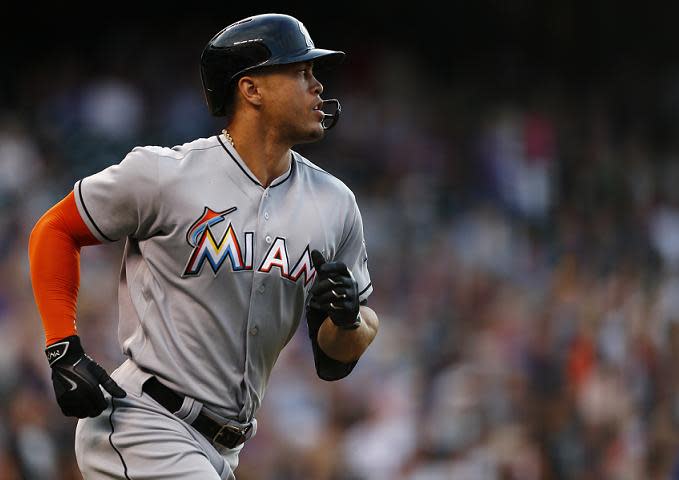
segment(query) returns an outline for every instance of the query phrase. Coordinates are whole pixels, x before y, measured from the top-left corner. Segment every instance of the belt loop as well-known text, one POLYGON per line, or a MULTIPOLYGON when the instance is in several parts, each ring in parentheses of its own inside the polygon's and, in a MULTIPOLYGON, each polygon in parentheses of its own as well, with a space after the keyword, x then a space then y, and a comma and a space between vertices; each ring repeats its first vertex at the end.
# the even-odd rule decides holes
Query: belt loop
POLYGON ((246 439, 250 439, 251 438, 256 434, 257 430, 257 419, 253 417, 251 423, 252 427, 248 433, 248 434, 246 437, 246 439))
POLYGON ((200 413, 203 406, 202 403, 188 396, 185 396, 182 405, 178 411, 173 414, 190 425, 193 422, 197 417, 200 413))

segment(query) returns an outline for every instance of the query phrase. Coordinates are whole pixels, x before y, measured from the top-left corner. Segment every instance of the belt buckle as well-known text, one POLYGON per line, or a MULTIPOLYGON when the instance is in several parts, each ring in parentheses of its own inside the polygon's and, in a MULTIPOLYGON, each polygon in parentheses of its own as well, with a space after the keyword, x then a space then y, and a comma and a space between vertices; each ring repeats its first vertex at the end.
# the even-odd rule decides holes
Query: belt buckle
POLYGON ((214 435, 212 439, 212 443, 221 443, 221 437, 229 434, 237 436, 235 437, 230 437, 235 441, 227 443, 222 444, 229 448, 233 448, 239 445, 245 441, 245 436, 252 426, 251 424, 246 427, 239 427, 234 425, 226 424, 222 425, 218 432, 214 435))

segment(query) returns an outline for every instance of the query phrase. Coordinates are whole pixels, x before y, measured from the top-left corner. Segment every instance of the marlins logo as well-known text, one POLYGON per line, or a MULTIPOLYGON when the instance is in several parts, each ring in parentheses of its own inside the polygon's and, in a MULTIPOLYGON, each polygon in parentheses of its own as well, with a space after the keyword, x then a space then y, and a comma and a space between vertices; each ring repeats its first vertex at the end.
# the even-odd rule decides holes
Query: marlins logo
MULTIPOLYGON (((187 242, 192 247, 192 251, 182 276, 187 277, 196 276, 200 274, 204 264, 208 262, 215 276, 228 257, 233 272, 253 270, 254 232, 245 232, 243 242, 239 242, 237 233, 230 220, 226 225, 224 232, 218 239, 211 228, 227 220, 226 216, 237 210, 236 206, 220 212, 205 207, 200 217, 189 228, 186 235, 187 242)), ((311 282, 316 273, 311 260, 309 244, 307 244, 300 257, 292 266, 289 258, 286 239, 278 236, 269 248, 257 270, 264 273, 271 273, 277 271, 281 277, 294 282, 303 277, 305 287, 311 282)))
MULTIPOLYGON (((203 265, 207 260, 215 274, 228 257, 233 270, 237 271, 247 269, 252 269, 251 252, 243 252, 239 243, 235 231, 229 221, 224 235, 217 241, 210 227, 225 221, 225 216, 235 211, 237 207, 232 207, 219 213, 206 206, 201 216, 187 231, 186 240, 194 248, 182 276, 194 276, 199 274, 203 265)), ((253 235, 249 231, 246 235, 246 249, 248 242, 251 246, 252 242, 247 236, 253 235)))

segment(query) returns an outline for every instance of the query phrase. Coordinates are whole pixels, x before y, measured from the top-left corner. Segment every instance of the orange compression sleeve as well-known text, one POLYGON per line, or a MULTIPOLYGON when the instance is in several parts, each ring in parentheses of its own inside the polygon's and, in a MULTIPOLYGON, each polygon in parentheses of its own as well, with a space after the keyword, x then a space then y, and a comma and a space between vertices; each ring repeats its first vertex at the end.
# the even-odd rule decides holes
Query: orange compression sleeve
POLYGON ((30 271, 33 291, 36 303, 41 316, 46 338, 46 346, 78 332, 75 325, 77 298, 80 281, 80 247, 88 245, 92 245, 101 243, 89 230, 78 212, 73 191, 63 199, 46 212, 35 225, 30 235, 29 248, 30 271))

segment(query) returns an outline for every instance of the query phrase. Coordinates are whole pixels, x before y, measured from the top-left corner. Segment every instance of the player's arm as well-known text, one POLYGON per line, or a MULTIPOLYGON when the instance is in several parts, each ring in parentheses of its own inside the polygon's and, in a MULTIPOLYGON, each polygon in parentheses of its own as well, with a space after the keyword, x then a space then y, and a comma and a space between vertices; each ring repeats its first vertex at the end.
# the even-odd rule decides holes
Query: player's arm
POLYGON ((77 334, 75 322, 77 298, 80 280, 80 250, 82 246, 99 244, 100 243, 90 232, 78 213, 73 191, 68 196, 48 210, 36 223, 31 233, 29 243, 30 273, 35 300, 42 320, 46 336, 46 346, 66 337, 77 334))
POLYGON ((111 395, 119 397, 126 395, 101 367, 84 354, 76 329, 76 309, 80 278, 79 264, 81 247, 101 243, 91 233, 78 212, 73 191, 41 217, 32 230, 29 242, 30 273, 35 300, 41 316, 46 337, 46 354, 52 370, 52 379, 58 403, 65 415, 81 417, 98 415, 107 406, 99 387, 100 383, 111 395))
POLYGON ((331 381, 340 379, 350 374, 358 360, 376 336, 378 328, 378 318, 374 311, 365 305, 360 303, 358 285, 350 269, 341 261, 326 262, 322 254, 315 249, 311 254, 317 276, 316 281, 310 292, 310 297, 307 308, 307 319, 317 373, 321 379, 331 381))
POLYGON ((377 315, 372 309, 365 305, 360 305, 359 310, 360 320, 356 329, 348 329, 342 328, 336 324, 331 317, 327 317, 322 324, 319 330, 317 339, 319 346, 327 356, 342 363, 348 364, 358 360, 372 342, 376 335, 378 330, 379 321, 377 315))

